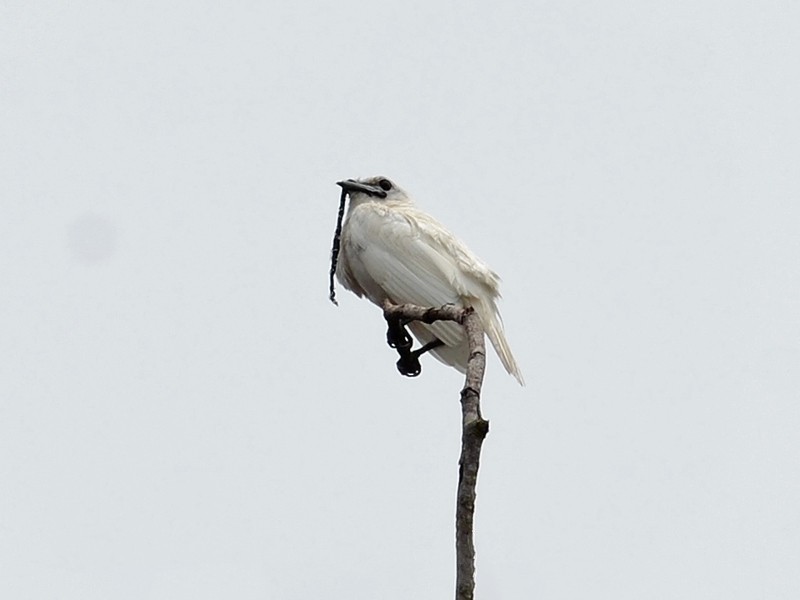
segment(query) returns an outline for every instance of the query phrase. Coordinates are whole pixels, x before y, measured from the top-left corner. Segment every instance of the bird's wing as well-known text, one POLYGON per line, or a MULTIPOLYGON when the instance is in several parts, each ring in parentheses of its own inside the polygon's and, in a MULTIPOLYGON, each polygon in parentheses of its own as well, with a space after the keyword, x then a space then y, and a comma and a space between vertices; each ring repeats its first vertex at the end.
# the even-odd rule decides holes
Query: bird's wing
MULTIPOLYGON (((429 215, 409 205, 399 207, 376 203, 365 203, 350 212, 345 241, 348 257, 358 255, 346 263, 349 275, 372 301, 380 306, 384 298, 396 303, 409 303, 421 306, 440 306, 446 304, 474 307, 481 319, 488 336, 507 371, 523 382, 505 337, 496 301, 499 296, 499 277, 458 239, 429 215)), ((432 324, 416 324, 412 329, 421 341, 430 341, 417 332, 422 327, 454 350, 443 349, 432 351, 444 362, 462 369, 466 366, 466 339, 463 329, 455 323, 440 321, 432 324)))
POLYGON ((437 242, 433 245, 438 248, 444 248, 448 256, 451 256, 457 267, 456 271, 457 275, 452 281, 454 287, 460 296, 463 305, 473 307, 482 321, 486 334, 496 351, 507 372, 514 376, 520 384, 524 386, 524 379, 512 353, 505 335, 503 324, 496 302, 500 297, 499 286, 500 280, 498 275, 468 249, 463 243, 441 226, 430 216, 420 213, 417 217, 420 229, 428 236, 437 242))
MULTIPOLYGON (((368 203, 356 208, 349 217, 348 232, 348 250, 358 252, 358 259, 347 262, 350 275, 374 302, 380 305, 383 296, 396 303, 412 303, 420 306, 463 305, 463 297, 497 294, 497 276, 470 253, 462 243, 428 215, 409 206, 391 208, 375 203, 368 203)), ((438 322, 427 327, 448 346, 460 345, 464 340, 463 330, 454 323, 438 322)))

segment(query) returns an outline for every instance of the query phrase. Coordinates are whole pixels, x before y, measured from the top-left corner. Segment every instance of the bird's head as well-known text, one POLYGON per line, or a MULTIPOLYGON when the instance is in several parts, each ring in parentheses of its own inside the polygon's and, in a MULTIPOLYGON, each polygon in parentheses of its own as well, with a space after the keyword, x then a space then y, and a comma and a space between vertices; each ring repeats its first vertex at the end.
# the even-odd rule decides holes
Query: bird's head
POLYGON ((349 179, 337 182, 349 195, 352 206, 368 201, 385 202, 409 202, 410 199, 404 190, 385 177, 381 176, 376 176, 357 180, 353 179, 349 179))

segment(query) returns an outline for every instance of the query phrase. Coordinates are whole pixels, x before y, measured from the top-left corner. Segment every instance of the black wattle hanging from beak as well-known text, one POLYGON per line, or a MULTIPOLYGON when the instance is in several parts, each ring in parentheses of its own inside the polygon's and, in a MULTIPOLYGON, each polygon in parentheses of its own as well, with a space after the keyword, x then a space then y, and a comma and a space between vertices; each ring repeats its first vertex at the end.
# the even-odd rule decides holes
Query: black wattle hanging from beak
POLYGON ((334 279, 337 266, 338 256, 340 248, 340 241, 346 198, 348 191, 346 187, 340 182, 342 189, 338 214, 337 223, 333 240, 331 258, 331 266, 329 276, 329 298, 331 302, 338 306, 338 303, 335 297, 335 288, 334 279))

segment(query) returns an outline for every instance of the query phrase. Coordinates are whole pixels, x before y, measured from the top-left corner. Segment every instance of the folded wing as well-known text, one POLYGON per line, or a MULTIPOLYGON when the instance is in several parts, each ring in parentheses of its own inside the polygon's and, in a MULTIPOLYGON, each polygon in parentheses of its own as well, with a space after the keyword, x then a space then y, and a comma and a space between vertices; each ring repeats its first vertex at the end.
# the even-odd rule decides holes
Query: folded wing
MULTIPOLYGON (((503 333, 502 325, 495 301, 499 296, 499 277, 466 248, 464 244, 428 215, 410 206, 404 206, 402 212, 377 203, 365 203, 351 212, 342 243, 342 274, 340 279, 346 287, 380 305, 386 299, 396 303, 409 303, 421 306, 438 306, 449 304, 474 307, 481 318, 487 333, 506 369, 521 381, 520 375, 503 333)), ((431 351, 441 360, 464 371, 469 353, 462 327, 452 322, 437 322, 430 325, 416 322, 409 325, 411 330, 423 344, 438 338, 446 345, 431 351)))

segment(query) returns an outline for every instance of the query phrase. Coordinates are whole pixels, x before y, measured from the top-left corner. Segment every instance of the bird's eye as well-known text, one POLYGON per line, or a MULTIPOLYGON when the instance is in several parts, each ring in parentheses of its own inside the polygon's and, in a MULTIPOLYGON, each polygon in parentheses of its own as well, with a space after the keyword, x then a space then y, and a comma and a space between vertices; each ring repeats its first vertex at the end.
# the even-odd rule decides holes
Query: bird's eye
POLYGON ((381 179, 378 184, 384 191, 388 191, 392 189, 392 183, 387 179, 381 179))

